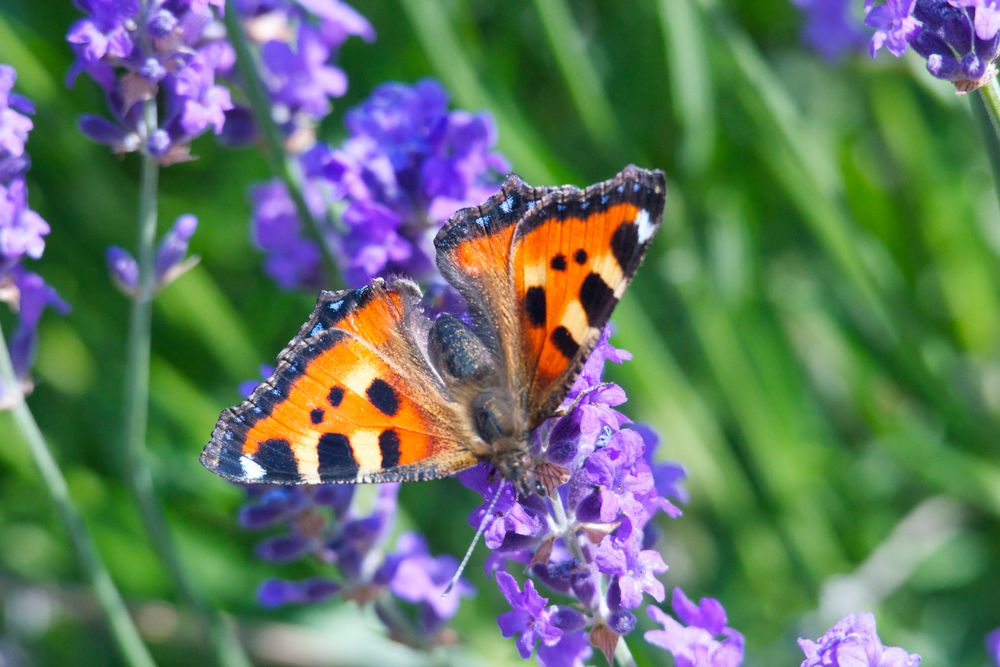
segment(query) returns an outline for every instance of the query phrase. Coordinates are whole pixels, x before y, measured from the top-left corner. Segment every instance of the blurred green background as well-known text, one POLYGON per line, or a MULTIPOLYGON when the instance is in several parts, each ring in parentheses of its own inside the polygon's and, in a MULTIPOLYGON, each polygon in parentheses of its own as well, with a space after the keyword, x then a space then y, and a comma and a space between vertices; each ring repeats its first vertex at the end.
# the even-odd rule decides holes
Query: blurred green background
MULTIPOLYGON (((339 57, 351 86, 323 129, 336 142, 343 112, 384 81, 439 77, 459 108, 491 111, 499 124, 500 148, 528 183, 587 183, 609 177, 627 162, 666 169, 671 186, 665 228, 616 316, 616 342, 637 356, 614 374, 631 396, 625 412, 652 424, 666 440, 661 454, 687 467, 691 500, 683 517, 664 526, 665 584, 720 599, 748 641, 747 665, 798 665, 797 635, 815 637, 847 611, 875 610, 883 640, 924 655, 924 665, 985 666, 983 636, 1000 622, 1000 280, 1000 216, 975 104, 924 73, 920 62, 858 55, 830 65, 800 46, 800 15, 787 1, 699 1, 466 3, 407 0, 355 3, 379 31, 375 45, 350 40, 339 57)), ((214 603, 233 616, 256 663, 282 665, 422 664, 423 658, 382 640, 377 622, 344 603, 265 612, 253 596, 264 577, 308 575, 307 565, 272 567, 252 558, 257 536, 241 531, 233 520, 243 494, 203 470, 196 459, 221 409, 238 401, 236 386, 272 359, 308 314, 315 295, 281 292, 266 277, 249 238, 247 187, 269 176, 260 152, 222 150, 207 136, 193 145, 200 160, 161 172, 161 230, 180 213, 194 213, 202 222, 192 244, 201 266, 164 291, 155 304, 149 442, 156 478, 186 565, 214 603)), ((105 556, 158 660, 165 665, 207 664, 210 659, 154 557, 122 479, 119 428, 127 304, 106 277, 103 253, 108 244, 135 245, 138 159, 116 157, 80 136, 75 123, 80 112, 103 113, 104 101, 90 80, 63 87, 71 56, 62 36, 79 13, 67 3, 4 0, 0 13, 0 60, 19 69, 18 91, 37 102, 29 182, 31 203, 53 227, 43 260, 33 265, 75 308, 70 316, 43 318, 32 406, 105 556)), ((29 456, 8 415, 0 413, 0 644, 35 665, 117 665, 117 656, 29 456)), ((461 555, 473 533, 466 520, 477 499, 454 480, 404 487, 402 522, 428 534, 434 552, 461 555)), ((505 605, 481 568, 486 549, 479 548, 468 575, 480 594, 464 604, 454 624, 464 647, 437 660, 459 664, 520 664, 512 641, 500 638, 494 619, 505 605)), ((641 665, 670 664, 635 633, 628 640, 641 665)))

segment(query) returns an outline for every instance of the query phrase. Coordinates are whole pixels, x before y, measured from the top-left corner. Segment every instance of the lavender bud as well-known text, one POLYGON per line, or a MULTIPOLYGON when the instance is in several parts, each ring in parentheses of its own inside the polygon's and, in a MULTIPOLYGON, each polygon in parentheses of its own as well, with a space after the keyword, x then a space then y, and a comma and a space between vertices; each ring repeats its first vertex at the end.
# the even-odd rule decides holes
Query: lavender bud
POLYGON ((311 540, 296 535, 268 539, 258 545, 255 550, 256 556, 264 560, 275 562, 288 562, 302 557, 312 545, 311 540))
POLYGON ((608 622, 609 627, 619 635, 624 636, 630 633, 635 629, 637 622, 635 615, 628 611, 620 610, 612 614, 608 622))
POLYGON ((162 287, 173 281, 197 262, 196 257, 193 261, 183 262, 188 249, 189 242, 197 227, 198 222, 196 217, 192 215, 181 215, 176 221, 174 225, 161 241, 157 253, 155 261, 155 273, 157 286, 162 287))
POLYGON ((121 247, 111 246, 106 250, 106 261, 110 275, 115 285, 126 295, 135 296, 138 292, 138 265, 129 252, 121 247))

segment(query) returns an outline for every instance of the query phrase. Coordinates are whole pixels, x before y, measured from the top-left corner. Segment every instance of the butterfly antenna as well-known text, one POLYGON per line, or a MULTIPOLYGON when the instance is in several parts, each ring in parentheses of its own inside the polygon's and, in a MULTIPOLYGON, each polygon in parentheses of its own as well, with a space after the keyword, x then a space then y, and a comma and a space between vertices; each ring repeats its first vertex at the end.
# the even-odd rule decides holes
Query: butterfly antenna
POLYGON ((501 481, 486 510, 475 535, 466 552, 457 570, 442 593, 442 597, 447 597, 458 582, 467 565, 478 542, 485 530, 487 523, 491 516, 501 494, 503 487, 503 482, 501 481))

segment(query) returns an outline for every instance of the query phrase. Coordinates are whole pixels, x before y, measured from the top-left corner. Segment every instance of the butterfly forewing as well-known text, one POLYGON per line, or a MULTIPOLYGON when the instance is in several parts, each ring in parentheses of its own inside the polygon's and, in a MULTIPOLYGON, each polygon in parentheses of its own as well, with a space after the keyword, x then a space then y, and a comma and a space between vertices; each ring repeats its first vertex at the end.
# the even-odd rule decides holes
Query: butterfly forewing
POLYGON ((582 190, 571 188, 554 189, 522 217, 514 234, 511 266, 525 376, 530 423, 536 424, 545 418, 562 400, 573 379, 593 347, 643 257, 660 224, 665 196, 665 180, 662 173, 629 167, 613 179, 582 190))
POLYGON ((322 294, 309 321, 281 354, 275 372, 240 406, 223 412, 201 460, 212 471, 237 482, 301 484, 308 483, 401 481, 439 477, 473 465, 477 460, 464 446, 469 437, 462 430, 463 421, 427 362, 420 342, 426 334, 425 320, 418 311, 419 289, 408 281, 399 280, 387 287, 380 281, 357 291, 322 294))

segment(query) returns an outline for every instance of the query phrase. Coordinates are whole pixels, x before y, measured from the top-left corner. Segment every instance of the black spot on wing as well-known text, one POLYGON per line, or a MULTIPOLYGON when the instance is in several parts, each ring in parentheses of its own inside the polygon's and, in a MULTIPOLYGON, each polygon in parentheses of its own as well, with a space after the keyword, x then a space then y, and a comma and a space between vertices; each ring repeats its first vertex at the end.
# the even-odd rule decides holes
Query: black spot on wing
POLYGON ((539 286, 528 287, 525 297, 525 307, 529 322, 532 326, 544 326, 546 319, 546 297, 544 288, 539 286))
POLYGON ((567 267, 566 260, 565 256, 561 253, 552 257, 550 265, 553 270, 560 271, 565 271, 567 267))
POLYGON ((612 253, 626 277, 630 277, 638 267, 641 256, 637 225, 631 222, 623 222, 615 231, 611 240, 611 247, 612 253))
POLYGON ((388 416, 394 416, 398 410, 399 406, 399 400, 394 388, 382 379, 376 378, 367 389, 366 394, 371 404, 384 414, 388 416))
POLYGON ((325 415, 325 411, 321 408, 317 408, 310 411, 310 419, 313 424, 318 424, 322 423, 325 415))
POLYGON ((561 353, 568 359, 572 359, 579 349, 579 345, 570 332, 565 326, 560 325, 552 331, 550 338, 552 342, 561 353))
POLYGON ((577 250, 574 254, 574 261, 578 264, 582 265, 586 263, 588 258, 588 253, 582 248, 577 250))
POLYGON ((381 467, 384 469, 398 466, 400 455, 400 441, 397 432, 392 429, 386 429, 379 435, 379 445, 381 456, 381 467))
POLYGON ((588 323, 591 327, 599 328, 607 321, 618 300, 615 296, 613 290, 599 274, 591 272, 584 280, 579 293, 580 301, 588 319, 588 323))
POLYGON ((317 444, 317 448, 319 464, 318 472, 323 480, 353 480, 357 476, 359 468, 358 464, 354 457, 348 438, 344 435, 339 433, 325 433, 320 438, 317 444))
POLYGON ((343 399, 344 393, 344 388, 337 386, 335 386, 330 389, 328 396, 328 401, 332 407, 338 407, 343 399))
POLYGON ((252 456, 253 460, 266 470, 267 474, 263 481, 267 480, 267 476, 275 475, 295 477, 299 475, 298 466, 289 442, 283 439, 270 439, 261 443, 256 453, 252 456))

